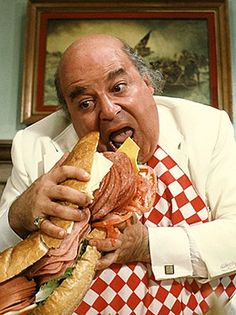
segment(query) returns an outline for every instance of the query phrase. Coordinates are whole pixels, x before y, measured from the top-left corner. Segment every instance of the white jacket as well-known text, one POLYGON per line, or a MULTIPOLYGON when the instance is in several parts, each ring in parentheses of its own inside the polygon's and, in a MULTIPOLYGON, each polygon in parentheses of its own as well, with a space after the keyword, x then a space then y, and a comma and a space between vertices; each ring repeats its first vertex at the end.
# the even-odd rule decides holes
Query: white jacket
MULTIPOLYGON (((174 277, 196 276, 208 279, 236 271, 236 147, 232 125, 226 113, 217 109, 186 100, 166 97, 155 97, 159 113, 160 127, 159 145, 174 159, 190 178, 196 189, 206 203, 210 210, 209 216, 212 221, 208 223, 189 227, 189 229, 179 232, 179 228, 171 227, 166 228, 158 227, 150 232, 151 253, 153 270, 160 270, 160 258, 164 255, 170 256, 172 261, 174 256, 176 262, 175 271, 174 277), (173 244, 170 249, 162 244, 173 244)), ((20 240, 17 235, 9 228, 7 217, 9 206, 30 184, 42 174, 50 169, 61 156, 63 152, 70 150, 78 139, 73 127, 66 119, 62 111, 58 111, 31 126, 19 131, 14 138, 12 149, 13 170, 2 197, 0 208, 0 251, 20 240)), ((156 279, 162 279, 168 277, 163 274, 154 272, 156 279)))

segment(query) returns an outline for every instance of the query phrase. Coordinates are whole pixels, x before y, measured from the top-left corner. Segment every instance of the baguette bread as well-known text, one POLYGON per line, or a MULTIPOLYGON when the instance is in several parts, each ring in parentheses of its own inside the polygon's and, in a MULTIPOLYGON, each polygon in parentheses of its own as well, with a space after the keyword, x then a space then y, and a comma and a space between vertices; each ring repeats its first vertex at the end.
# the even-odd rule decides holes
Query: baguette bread
POLYGON ((24 240, 20 242, 14 247, 10 247, 0 254, 0 283, 9 279, 17 275, 21 272, 44 256, 48 252, 49 248, 45 245, 41 238, 41 234, 38 232, 34 232, 28 237, 24 240), (32 250, 33 247, 36 250, 32 250))
MULTIPOLYGON (((62 315, 71 315, 80 303, 90 286, 95 274, 95 266, 98 260, 101 256, 100 252, 93 246, 88 245, 85 252, 77 263, 72 275, 64 280, 59 287, 55 289, 45 302, 34 309, 31 313, 33 315, 49 315, 53 314, 62 315)), ((101 230, 94 229, 88 237, 91 238, 95 237, 98 238, 105 238, 105 232, 101 230)))
MULTIPOLYGON (((75 146, 63 164, 73 166, 84 169, 90 174, 91 174, 94 157, 96 151, 99 138, 99 132, 91 132, 82 138, 75 146)), ((63 185, 71 187, 80 191, 87 191, 88 182, 84 182, 76 180, 71 179, 64 181, 63 185)), ((42 234, 42 239, 46 245, 50 248, 56 248, 60 246, 61 240, 50 237, 46 234, 42 234)), ((66 230, 68 230, 73 222, 64 220, 57 218, 51 218, 51 221, 58 226, 62 227, 66 230)), ((72 204, 68 204, 69 206, 74 207, 76 206, 72 204)))
MULTIPOLYGON (((72 314, 74 310, 80 302, 84 295, 87 291, 93 279, 95 272, 95 267, 97 260, 101 257, 96 248, 88 245, 85 252, 77 263, 71 275, 63 281, 47 299, 44 303, 31 310, 30 314, 72 314)), ((31 233, 28 237, 20 242, 15 246, 7 249, 0 254, 0 283, 20 274, 48 253, 49 249, 54 248, 58 248, 63 240, 55 239, 39 231, 31 233)), ((93 163, 99 137, 99 132, 91 132, 80 140, 73 149, 65 161, 63 165, 70 165, 85 169, 89 173, 91 174, 93 163)), ((72 179, 68 179, 63 184, 86 193, 88 182, 82 182, 72 179)), ((71 226, 73 225, 73 221, 62 220, 58 218, 50 218, 55 224, 67 230, 71 230, 71 226)), ((105 232, 101 230, 94 229, 89 237, 105 238, 105 232)), ((68 204, 69 206, 76 207, 74 204, 68 204)))

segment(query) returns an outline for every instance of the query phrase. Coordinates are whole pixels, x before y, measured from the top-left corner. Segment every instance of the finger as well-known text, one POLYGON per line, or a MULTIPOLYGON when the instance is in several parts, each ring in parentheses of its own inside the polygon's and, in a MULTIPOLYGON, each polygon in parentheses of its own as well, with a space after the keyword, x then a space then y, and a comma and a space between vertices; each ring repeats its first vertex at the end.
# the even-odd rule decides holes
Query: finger
POLYGON ((121 240, 117 239, 108 238, 104 240, 96 239, 91 239, 89 242, 90 245, 92 246, 96 246, 97 249, 102 252, 108 252, 113 251, 121 247, 122 243, 121 240))
POLYGON ((66 180, 67 179, 76 179, 80 181, 87 181, 90 179, 90 175, 84 169, 75 167, 73 166, 68 166, 64 165, 54 169, 51 171, 50 172, 52 180, 57 183, 60 183, 66 180))
POLYGON ((55 225, 50 221, 46 219, 41 223, 40 230, 49 236, 60 239, 62 239, 66 237, 67 233, 64 229, 55 225))
POLYGON ((86 194, 70 187, 65 185, 53 185, 48 193, 48 197, 51 199, 65 201, 70 202, 76 204, 80 206, 84 206, 88 204, 88 198, 86 194))
POLYGON ((44 215, 45 216, 49 216, 60 217, 58 218, 74 221, 80 221, 84 220, 87 216, 87 214, 86 209, 80 210, 82 209, 77 209, 69 206, 54 202, 51 202, 50 206, 51 207, 47 208, 47 213, 45 210, 44 215))
POLYGON ((99 259, 97 263, 96 262, 95 270, 102 270, 109 267, 112 264, 116 262, 118 255, 115 251, 114 253, 109 253, 104 256, 100 259, 99 259))

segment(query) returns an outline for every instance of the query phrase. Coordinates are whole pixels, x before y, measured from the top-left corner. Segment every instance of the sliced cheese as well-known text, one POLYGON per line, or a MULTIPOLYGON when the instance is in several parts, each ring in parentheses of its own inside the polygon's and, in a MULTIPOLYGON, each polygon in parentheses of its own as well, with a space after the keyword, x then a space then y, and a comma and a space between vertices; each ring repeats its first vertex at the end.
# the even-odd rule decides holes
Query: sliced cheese
POLYGON ((130 159, 135 169, 138 173, 139 169, 137 162, 138 154, 140 149, 138 145, 129 137, 124 142, 119 148, 117 151, 122 152, 124 152, 130 159))
MULTIPOLYGON (((97 189, 98 189, 100 184, 102 180, 109 171, 113 164, 110 160, 106 158, 103 154, 96 152, 94 158, 91 173, 91 178, 86 189, 86 192, 91 199, 92 201, 93 197, 93 192, 97 189)), ((137 162, 138 153, 140 149, 138 145, 129 137, 125 141, 120 147, 117 151, 123 152, 129 157, 135 169, 138 173, 139 169, 137 162)))
POLYGON ((86 191, 91 199, 93 199, 93 192, 97 189, 98 189, 100 184, 102 180, 109 171, 113 164, 110 160, 103 156, 103 154, 96 152, 95 153, 91 173, 91 178, 89 182, 88 181, 88 186, 86 190, 86 191))

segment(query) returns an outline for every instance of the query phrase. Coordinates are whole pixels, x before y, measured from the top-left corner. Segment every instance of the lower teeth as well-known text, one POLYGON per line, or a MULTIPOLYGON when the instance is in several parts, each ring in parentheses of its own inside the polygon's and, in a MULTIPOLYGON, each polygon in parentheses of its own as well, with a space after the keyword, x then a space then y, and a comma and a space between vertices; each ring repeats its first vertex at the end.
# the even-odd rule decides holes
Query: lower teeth
POLYGON ((119 148, 122 144, 123 143, 113 142, 112 141, 112 145, 116 148, 119 148))

